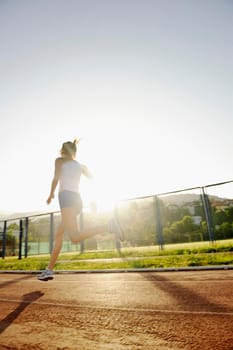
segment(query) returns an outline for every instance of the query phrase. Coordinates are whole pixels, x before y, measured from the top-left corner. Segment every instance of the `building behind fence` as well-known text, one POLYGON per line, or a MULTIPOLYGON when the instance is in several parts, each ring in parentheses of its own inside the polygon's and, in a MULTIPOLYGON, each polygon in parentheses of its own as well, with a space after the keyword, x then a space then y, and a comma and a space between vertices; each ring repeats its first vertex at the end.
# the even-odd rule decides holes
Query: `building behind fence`
MULTIPOLYGON (((124 242, 120 242, 106 232, 76 245, 71 243, 65 234, 64 238, 62 252, 66 252, 90 250, 117 249, 124 247, 158 245, 161 250, 168 244, 188 242, 207 241, 214 242, 218 240, 233 238, 233 181, 226 181, 220 183, 168 192, 159 194, 120 201, 114 209, 114 214, 119 220, 123 230, 125 238, 124 242), (222 195, 223 191, 228 195, 222 195)), ((54 233, 60 220, 60 212, 50 213, 0 220, 0 255, 3 259, 7 256, 18 256, 18 258, 51 253, 54 241, 54 233)), ((109 219, 111 213, 107 212, 97 215, 86 211, 81 214, 82 226, 100 222, 109 219)))

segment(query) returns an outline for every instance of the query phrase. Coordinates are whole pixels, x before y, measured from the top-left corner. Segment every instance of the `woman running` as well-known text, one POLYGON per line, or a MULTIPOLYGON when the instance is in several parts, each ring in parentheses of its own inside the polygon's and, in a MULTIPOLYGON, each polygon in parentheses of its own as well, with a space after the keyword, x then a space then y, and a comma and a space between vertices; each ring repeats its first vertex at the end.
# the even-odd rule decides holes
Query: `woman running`
POLYGON ((47 281, 53 279, 53 270, 62 246, 64 232, 67 233, 72 243, 78 243, 99 233, 108 231, 115 234, 119 239, 122 239, 122 232, 120 226, 115 218, 111 219, 107 224, 92 228, 84 228, 80 233, 79 216, 82 210, 82 200, 79 191, 80 178, 83 175, 91 179, 92 176, 87 167, 76 160, 77 145, 78 141, 74 140, 73 142, 70 141, 63 143, 61 150, 61 156, 55 160, 55 167, 54 176, 51 184, 51 188, 47 203, 49 205, 54 197, 54 193, 59 183, 59 192, 58 196, 61 213, 61 221, 55 233, 55 242, 48 267, 38 276, 38 280, 47 281))

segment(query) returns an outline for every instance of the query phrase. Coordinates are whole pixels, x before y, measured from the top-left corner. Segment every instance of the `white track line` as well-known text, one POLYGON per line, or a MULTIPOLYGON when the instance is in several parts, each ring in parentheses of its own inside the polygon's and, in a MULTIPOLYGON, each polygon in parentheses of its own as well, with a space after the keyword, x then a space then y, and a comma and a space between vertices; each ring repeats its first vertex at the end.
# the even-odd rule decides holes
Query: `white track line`
POLYGON ((112 307, 97 306, 83 305, 79 305, 60 303, 45 302, 41 301, 40 302, 27 300, 21 300, 0 298, 0 302, 18 303, 25 304, 31 304, 51 306, 69 308, 83 309, 106 310, 120 311, 137 312, 146 312, 153 313, 151 312, 162 313, 170 314, 199 315, 222 316, 233 316, 233 312, 221 312, 201 311, 193 311, 175 310, 157 309, 149 308, 151 309, 141 308, 134 308, 112 307))

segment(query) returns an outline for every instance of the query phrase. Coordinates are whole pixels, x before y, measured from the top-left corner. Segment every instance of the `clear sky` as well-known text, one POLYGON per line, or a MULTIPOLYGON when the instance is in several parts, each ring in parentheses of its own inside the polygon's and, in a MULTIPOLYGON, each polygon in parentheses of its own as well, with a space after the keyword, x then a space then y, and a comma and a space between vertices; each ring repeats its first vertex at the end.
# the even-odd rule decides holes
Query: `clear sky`
POLYGON ((229 180, 233 179, 233 164, 232 160, 233 140, 232 134, 233 126, 233 4, 232 0, 42 0, 0 0, 0 157, 1 161, 0 182, 0 211, 58 210, 57 198, 49 208, 46 201, 50 188, 55 159, 63 142, 77 137, 81 139, 78 156, 79 160, 88 165, 95 177, 94 183, 82 182, 83 195, 86 201, 95 198, 100 202, 147 195, 229 180))

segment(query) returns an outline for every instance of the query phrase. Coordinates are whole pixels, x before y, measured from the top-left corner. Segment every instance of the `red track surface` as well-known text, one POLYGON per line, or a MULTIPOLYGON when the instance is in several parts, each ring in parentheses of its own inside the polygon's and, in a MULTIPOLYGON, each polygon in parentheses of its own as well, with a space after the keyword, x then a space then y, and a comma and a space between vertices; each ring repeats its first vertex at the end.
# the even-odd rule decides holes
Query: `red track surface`
POLYGON ((26 350, 30 349, 63 350, 67 349, 90 350, 130 350, 141 349, 150 350, 154 349, 165 350, 191 349, 196 350, 233 350, 233 270, 222 271, 173 272, 153 273, 149 272, 137 273, 62 274, 56 275, 54 281, 44 282, 37 281, 35 275, 17 274, 0 274, 0 349, 19 349, 26 350))

